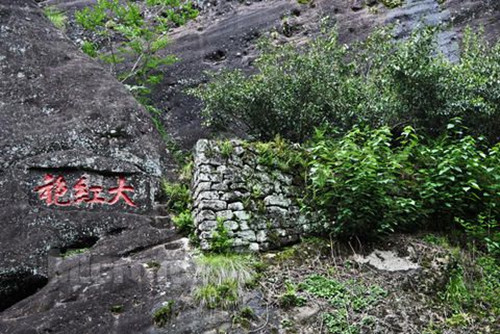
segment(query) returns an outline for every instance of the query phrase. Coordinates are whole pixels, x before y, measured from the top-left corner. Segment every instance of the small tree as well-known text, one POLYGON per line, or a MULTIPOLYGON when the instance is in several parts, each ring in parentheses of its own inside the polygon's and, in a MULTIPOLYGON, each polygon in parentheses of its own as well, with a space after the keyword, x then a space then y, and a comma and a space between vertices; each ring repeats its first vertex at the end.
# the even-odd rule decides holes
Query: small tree
POLYGON ((111 72, 119 78, 122 82, 132 84, 131 89, 140 95, 150 92, 151 86, 160 82, 162 75, 157 71, 160 66, 171 64, 178 59, 171 55, 164 56, 162 52, 169 43, 167 34, 171 27, 184 24, 188 20, 196 17, 198 13, 192 6, 190 2, 179 0, 147 0, 141 5, 128 1, 110 0, 98 0, 94 7, 87 7, 75 13, 76 20, 85 30, 97 34, 100 42, 86 40, 82 46, 83 51, 92 57, 97 57, 109 64, 111 72))

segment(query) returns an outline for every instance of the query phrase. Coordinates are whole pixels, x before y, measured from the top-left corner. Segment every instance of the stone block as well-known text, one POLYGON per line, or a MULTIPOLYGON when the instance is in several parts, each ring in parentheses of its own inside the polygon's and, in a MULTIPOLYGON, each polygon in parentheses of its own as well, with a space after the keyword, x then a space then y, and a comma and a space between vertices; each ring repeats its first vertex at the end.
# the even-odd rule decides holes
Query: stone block
POLYGON ((226 229, 232 231, 237 230, 239 228, 239 224, 235 221, 229 220, 226 221, 225 220, 223 224, 225 228, 226 229))
POLYGON ((225 210, 217 212, 217 217, 226 220, 231 220, 234 216, 233 211, 229 210, 225 210))
POLYGON ((291 200, 282 196, 272 195, 270 195, 264 198, 264 203, 268 206, 276 206, 284 208, 288 208, 291 204, 291 200))
POLYGON ((215 222, 216 216, 213 210, 200 210, 195 216, 195 221, 199 223, 200 223, 207 220, 214 220, 215 222))
MULTIPOLYGON (((217 226, 217 222, 213 220, 211 221, 204 221, 198 225, 198 229, 202 231, 210 231, 212 230, 217 226)), ((203 238, 207 238, 201 235, 199 235, 203 238)))
POLYGON ((215 191, 203 191, 199 193, 199 194, 196 198, 197 201, 208 200, 219 200, 219 194, 215 191))
POLYGON ((240 220, 249 220, 251 218, 251 214, 246 211, 235 211, 233 212, 236 218, 240 220))
POLYGON ((243 231, 237 232, 237 236, 243 240, 246 240, 250 242, 256 241, 256 236, 254 231, 250 230, 245 230, 247 231, 243 231))
POLYGON ((225 210, 227 208, 227 204, 225 201, 217 200, 203 200, 199 202, 198 207, 200 209, 207 209, 217 211, 225 210))
POLYGON ((265 230, 261 230, 257 232, 256 237, 256 241, 260 243, 267 241, 267 234, 265 230))
POLYGON ((244 208, 243 203, 239 202, 235 202, 233 203, 229 203, 228 205, 228 209, 231 210, 236 211, 240 211, 244 210, 244 208))
POLYGON ((255 252, 259 252, 259 250, 260 248, 258 243, 250 243, 248 248, 249 248, 250 251, 255 252))

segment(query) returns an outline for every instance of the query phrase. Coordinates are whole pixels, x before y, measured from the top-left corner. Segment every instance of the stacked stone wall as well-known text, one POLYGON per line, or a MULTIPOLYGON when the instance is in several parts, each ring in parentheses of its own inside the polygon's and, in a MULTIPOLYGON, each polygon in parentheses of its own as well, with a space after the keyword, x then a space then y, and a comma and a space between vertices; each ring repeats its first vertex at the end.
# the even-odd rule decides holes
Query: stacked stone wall
POLYGON ((297 201, 301 188, 292 172, 285 172, 276 167, 271 167, 260 163, 259 155, 252 144, 234 140, 222 142, 202 139, 197 142, 194 153, 194 166, 192 188, 194 224, 202 249, 210 249, 217 225, 223 225, 232 240, 233 247, 238 250, 260 251, 279 247, 296 242, 309 225, 303 215, 301 215, 297 201))

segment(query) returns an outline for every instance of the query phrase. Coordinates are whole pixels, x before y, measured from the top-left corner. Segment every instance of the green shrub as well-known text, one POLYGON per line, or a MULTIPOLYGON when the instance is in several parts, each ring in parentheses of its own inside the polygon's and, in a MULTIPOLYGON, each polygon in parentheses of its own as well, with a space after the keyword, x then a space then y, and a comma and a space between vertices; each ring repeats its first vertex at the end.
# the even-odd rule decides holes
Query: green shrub
POLYGON ((315 127, 326 126, 336 127, 340 134, 350 130, 354 124, 365 123, 374 127, 385 125, 399 132, 408 125, 423 133, 437 137, 446 131, 446 126, 454 117, 461 117, 474 136, 485 135, 490 142, 497 142, 500 137, 500 89, 500 43, 490 47, 480 35, 466 31, 460 61, 453 63, 436 51, 436 29, 426 28, 416 32, 407 39, 394 41, 388 29, 377 31, 362 43, 349 47, 340 44, 335 33, 323 34, 311 42, 307 47, 297 48, 291 45, 274 46, 268 39, 260 43, 261 54, 255 63, 258 73, 248 77, 240 71, 226 71, 212 74, 212 81, 190 92, 204 101, 203 114, 207 124, 219 128, 237 125, 246 129, 248 133, 259 139, 268 140, 278 135, 295 142, 312 137, 315 127))
POLYGON ((350 86, 343 84, 351 65, 345 62, 347 48, 337 43, 336 34, 316 40, 312 47, 300 52, 291 45, 274 47, 266 40, 260 44, 262 55, 255 64, 261 73, 248 78, 240 71, 225 71, 214 75, 213 81, 202 88, 190 92, 201 98, 205 104, 203 114, 207 124, 220 128, 236 122, 247 128, 248 132, 260 139, 267 140, 272 139, 278 135, 293 141, 301 141, 310 135, 315 127, 325 123, 353 125, 355 107, 353 103, 357 95, 354 86, 363 84, 353 77, 350 86))
POLYGON ((97 57, 98 53, 97 52, 97 46, 93 43, 89 41, 84 41, 81 47, 83 52, 89 56, 93 58, 97 57))
POLYGON ((437 299, 442 302, 450 310, 450 314, 446 322, 447 326, 454 327, 463 325, 463 321, 479 323, 481 327, 486 328, 496 325, 497 320, 500 316, 500 301, 498 297, 500 292, 500 266, 499 259, 482 253, 475 250, 474 255, 457 249, 452 255, 456 264, 450 274, 448 282, 444 289, 437 294, 437 299))
POLYGON ((392 136, 390 130, 386 127, 374 130, 356 127, 342 138, 338 139, 333 139, 326 137, 324 132, 318 131, 311 145, 311 158, 309 164, 309 188, 310 196, 309 203, 315 207, 311 211, 315 212, 318 218, 330 222, 328 230, 338 236, 349 236, 354 235, 366 237, 393 230, 404 212, 412 215, 418 208, 417 203, 407 196, 401 188, 400 176, 403 172, 407 157, 404 149, 393 150, 391 146, 392 136))
POLYGON ((436 139, 425 139, 419 136, 411 128, 407 128, 399 138, 393 136, 387 127, 373 130, 366 128, 355 127, 342 138, 332 138, 320 130, 308 145, 311 156, 309 158, 308 197, 304 202, 307 209, 315 214, 315 218, 327 223, 327 231, 339 236, 356 236, 368 237, 396 229, 414 229, 425 224, 442 229, 449 229, 457 226, 457 222, 469 222, 467 229, 472 232, 471 223, 484 240, 488 237, 490 247, 497 247, 499 226, 495 223, 500 217, 500 195, 499 189, 500 167, 499 144, 492 148, 486 146, 484 140, 465 135, 458 119, 448 125, 448 132, 436 139), (488 223, 479 218, 487 212, 488 223))
POLYGON ((178 215, 185 212, 189 209, 191 198, 189 187, 185 184, 179 183, 175 183, 164 181, 162 184, 163 190, 167 198, 167 208, 173 213, 178 215))
POLYGON ((194 229, 194 223, 192 215, 191 210, 188 209, 173 217, 172 220, 174 224, 178 231, 182 233, 191 233, 194 229))
POLYGON ((285 282, 286 289, 285 293, 279 296, 279 300, 278 301, 280 306, 284 308, 289 308, 299 306, 304 306, 307 302, 306 298, 303 297, 298 295, 296 287, 293 283, 289 282, 285 282))
POLYGON ((381 0, 380 2, 386 6, 386 7, 391 8, 395 8, 401 6, 403 2, 403 0, 381 0))
POLYGON ((220 142, 220 148, 221 156, 224 158, 229 159, 232 154, 234 150, 234 148, 231 142, 232 141, 227 140, 220 142))
POLYGON ((44 13, 45 15, 54 25, 56 27, 59 29, 64 30, 66 26, 67 19, 68 19, 66 15, 61 11, 54 7, 49 6, 44 9, 44 13))
POLYGON ((162 307, 159 308, 154 312, 153 317, 153 321, 155 325, 159 327, 163 327, 168 323, 171 318, 173 314, 173 308, 175 303, 173 300, 169 300, 171 301, 164 302, 162 307))
MULTIPOLYGON (((487 209, 491 211, 492 215, 498 217, 499 212, 498 179, 500 172, 498 165, 500 161, 495 149, 490 149, 480 140, 454 132, 445 135, 428 145, 417 145, 415 151, 415 164, 418 168, 414 176, 418 183, 418 194, 416 199, 422 203, 422 213, 428 216, 432 220, 441 224, 440 228, 453 225, 454 218, 468 219, 476 217, 487 209)), ((454 127, 454 123, 449 125, 450 129, 454 127)))
POLYGON ((483 214, 479 214, 476 219, 468 221, 460 218, 455 218, 456 222, 464 228, 466 233, 473 241, 477 240, 484 245, 487 252, 493 256, 496 256, 500 258, 500 225, 497 219, 488 216, 483 214))
POLYGON ((217 225, 213 233, 212 237, 210 241, 210 251, 214 253, 229 253, 233 244, 233 239, 230 237, 229 230, 226 229, 224 225, 224 220, 219 217, 217 219, 217 225))

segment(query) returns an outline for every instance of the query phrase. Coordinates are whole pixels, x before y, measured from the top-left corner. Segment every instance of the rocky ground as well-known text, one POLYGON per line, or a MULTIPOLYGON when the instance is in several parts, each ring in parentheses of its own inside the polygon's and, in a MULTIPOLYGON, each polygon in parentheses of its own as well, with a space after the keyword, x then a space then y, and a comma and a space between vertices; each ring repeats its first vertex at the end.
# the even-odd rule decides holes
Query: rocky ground
MULTIPOLYGON (((0 268, 0 333, 186 333, 247 332, 241 320, 234 322, 234 312, 201 309, 193 299, 192 292, 197 284, 194 252, 171 227, 160 204, 159 181, 161 177, 173 177, 174 162, 155 130, 148 115, 125 88, 108 73, 106 69, 80 52, 77 46, 81 33, 71 20, 65 33, 52 26, 38 7, 53 5, 71 14, 74 10, 92 4, 92 0, 45 0, 36 5, 32 0, 0 0, 0 268), (122 201, 115 206, 96 205, 53 208, 36 191, 47 174, 64 176, 68 185, 73 186, 84 175, 112 188, 123 175, 134 186, 137 209, 122 201), (166 306, 164 319, 167 324, 160 326, 154 314, 166 306)), ((274 31, 277 43, 302 42, 318 32, 318 22, 328 15, 330 24, 336 24, 341 40, 347 43, 364 37, 377 25, 395 23, 402 37, 422 20, 432 24, 444 23, 448 26, 439 38, 442 50, 451 58, 455 57, 460 35, 466 25, 483 26, 489 40, 495 40, 500 32, 500 6, 498 1, 460 0, 406 0, 401 8, 388 9, 375 1, 318 0, 305 5, 286 0, 237 2, 225 1, 198 2, 202 12, 198 19, 172 31, 172 44, 167 51, 181 57, 178 63, 165 69, 165 78, 153 91, 153 104, 164 112, 162 118, 165 128, 188 151, 199 138, 213 135, 201 127, 200 103, 183 91, 206 80, 203 71, 237 67, 250 72, 257 53, 254 43, 259 36, 274 31)), ((443 320, 445 309, 432 309, 432 293, 419 286, 419 282, 442 284, 434 275, 429 276, 422 255, 430 246, 417 240, 395 241, 381 250, 407 249, 408 243, 415 249, 400 255, 420 265, 419 269, 391 272, 358 262, 351 252, 337 252, 335 248, 314 247, 301 259, 294 252, 266 255, 264 261, 270 263, 259 288, 247 291, 242 299, 255 310, 249 322, 251 333, 325 332, 327 327, 357 325, 365 333, 421 333, 431 319, 443 320), (334 313, 329 300, 298 285, 314 272, 344 285, 339 291, 358 291, 363 287, 374 287, 372 299, 359 299, 364 306, 356 311, 341 298, 337 302, 346 305, 345 321, 332 317, 319 317, 323 313, 334 313), (285 281, 299 290, 297 295, 308 300, 304 305, 280 305, 278 301, 287 290, 285 281)), ((476 333, 479 327, 473 322, 462 329, 451 329, 448 333, 476 333)), ((355 246, 357 253, 368 255, 374 246, 362 252, 355 246)), ((441 254, 439 249, 428 254, 441 254)))
MULTIPOLYGON (((264 254, 263 261, 269 265, 262 277, 261 286, 268 300, 275 308, 269 327, 277 326, 275 333, 465 333, 495 333, 500 330, 499 323, 492 318, 490 324, 472 315, 466 322, 457 324, 449 320, 451 311, 448 304, 441 299, 459 259, 467 257, 467 253, 454 254, 457 250, 445 243, 436 243, 440 238, 433 235, 407 236, 399 235, 379 243, 364 245, 356 241, 346 244, 318 239, 307 239, 301 244, 277 253, 264 254)), ((268 333, 274 332, 269 328, 268 333)))

